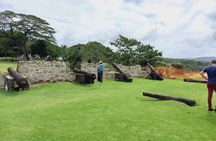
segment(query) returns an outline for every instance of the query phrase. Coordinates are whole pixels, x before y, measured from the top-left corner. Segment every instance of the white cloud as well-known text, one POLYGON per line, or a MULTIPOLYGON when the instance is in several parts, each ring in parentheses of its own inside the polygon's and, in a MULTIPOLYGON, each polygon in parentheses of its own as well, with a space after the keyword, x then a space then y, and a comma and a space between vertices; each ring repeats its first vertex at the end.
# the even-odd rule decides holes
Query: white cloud
POLYGON ((126 36, 136 38, 147 44, 152 44, 158 49, 162 51, 165 57, 185 57, 208 56, 215 56, 216 48, 216 43, 212 38, 216 37, 214 28, 216 25, 216 19, 215 12, 216 4, 215 0, 147 0, 66 0, 39 0, 35 1, 23 0, 1 0, 0 5, 0 10, 10 10, 23 13, 32 14, 47 20, 57 32, 55 36, 59 44, 73 45, 79 43, 85 43, 94 40, 99 41, 107 45, 112 40, 119 34, 122 34, 126 36))

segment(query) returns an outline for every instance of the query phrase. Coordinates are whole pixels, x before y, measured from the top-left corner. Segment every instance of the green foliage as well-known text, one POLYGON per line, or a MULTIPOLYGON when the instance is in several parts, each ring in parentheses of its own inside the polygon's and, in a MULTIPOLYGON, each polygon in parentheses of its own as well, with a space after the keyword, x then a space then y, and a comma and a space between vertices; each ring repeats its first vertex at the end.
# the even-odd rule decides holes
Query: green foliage
POLYGON ((120 62, 124 65, 134 65, 136 62, 136 48, 141 45, 141 42, 140 42, 135 39, 130 39, 121 35, 119 35, 119 36, 115 41, 110 43, 112 45, 116 47, 117 47, 118 51, 117 50, 119 57, 119 62, 120 62))
POLYGON ((51 58, 56 59, 56 58, 61 56, 61 48, 58 46, 54 44, 47 42, 47 53, 51 58))
POLYGON ((95 41, 93 42, 89 42, 86 44, 80 44, 73 46, 68 49, 67 50, 67 61, 68 59, 70 63, 72 68, 76 67, 77 65, 78 67, 81 62, 87 62, 98 63, 101 59, 104 62, 112 63, 112 58, 113 52, 110 48, 106 47, 100 43, 95 41))
POLYGON ((151 65, 155 66, 161 63, 162 61, 162 52, 160 52, 157 50, 155 50, 153 46, 149 45, 145 45, 141 44, 143 45, 138 46, 136 50, 137 52, 137 56, 138 64, 139 64, 144 67, 144 65, 145 67, 148 61, 151 65))
POLYGON ((171 66, 177 69, 183 69, 183 67, 184 67, 182 63, 179 62, 171 64, 171 66))
POLYGON ((17 62, 14 61, 16 61, 15 58, 10 58, 6 57, 8 58, 0 58, 0 73, 7 73, 8 71, 7 72, 8 67, 11 67, 15 69, 17 68, 17 62), (13 59, 13 63, 12 61, 13 59))
POLYGON ((141 66, 145 66, 147 63, 148 62, 154 65, 158 64, 162 59, 161 58, 162 56, 162 52, 160 52, 157 50, 155 50, 153 46, 149 45, 145 45, 143 44, 139 41, 135 39, 130 39, 121 35, 119 35, 119 37, 113 42, 111 42, 111 45, 114 45, 118 49, 115 56, 119 63, 121 63, 124 65, 131 65, 140 64, 141 66))
POLYGON ((95 41, 94 42, 90 42, 85 45, 82 48, 81 47, 83 56, 82 61, 88 62, 86 61, 88 61, 92 62, 97 63, 101 60, 103 60, 105 62, 110 62, 110 57, 111 57, 113 52, 110 48, 106 47, 100 43, 95 41))
POLYGON ((20 55, 21 53, 18 47, 16 47, 16 42, 13 40, 9 38, 2 37, 1 39, 0 37, 0 56, 2 57, 6 57, 8 56, 12 57, 16 57, 20 55))
POLYGON ((17 13, 10 11, 3 11, 5 12, 0 12, 0 37, 8 38, 9 39, 15 42, 17 47, 20 49, 26 58, 27 59, 28 59, 26 43, 27 43, 29 39, 39 39, 48 41, 54 43, 55 41, 55 39, 53 35, 55 32, 53 28, 44 20, 40 18, 33 15, 29 15, 17 13))
POLYGON ((37 40, 35 43, 30 46, 31 51, 31 55, 34 57, 37 55, 41 57, 42 58, 44 58, 48 55, 47 50, 47 46, 46 41, 42 40, 37 40))
POLYGON ((64 61, 66 61, 67 55, 67 46, 66 45, 62 45, 59 49, 60 53, 59 51, 60 55, 64 61))
POLYGON ((43 59, 47 57, 48 56, 52 58, 52 59, 56 59, 57 57, 61 56, 61 51, 62 49, 56 45, 51 43, 44 40, 37 40, 30 45, 31 53, 31 54, 34 58, 37 55, 41 58, 43 59))
POLYGON ((113 45, 117 47, 119 49, 115 52, 113 52, 111 48, 105 46, 98 42, 89 42, 86 44, 80 44, 70 47, 66 52, 67 59, 70 63, 72 68, 76 67, 74 66, 79 66, 80 62, 91 62, 96 63, 100 61, 101 60, 110 64, 114 63, 120 63, 124 65, 131 65, 140 64, 141 66, 145 66, 147 62, 151 63, 152 65, 156 65, 161 62, 161 59, 162 53, 157 50, 155 50, 153 46, 149 45, 145 45, 135 39, 129 39, 126 37, 119 35, 119 38, 117 39, 113 42, 111 42, 111 45, 113 45))
POLYGON ((83 45, 77 45, 75 46, 74 46, 69 49, 68 50, 67 60, 69 61, 71 69, 72 68, 80 68, 80 65, 82 61, 81 46, 83 45))
POLYGON ((161 82, 142 79, 134 79, 133 83, 127 83, 105 80, 101 89, 97 84, 91 85, 82 85, 65 82, 49 84, 42 84, 41 86, 33 87, 28 91, 24 91, 11 93, 7 93, 0 89, 0 125, 0 139, 3 141, 89 141, 106 141, 110 140, 115 141, 216 141, 215 133, 216 113, 207 111, 207 101, 206 103, 207 94, 206 85, 191 83, 186 83, 180 80, 165 80, 161 82), (155 99, 141 96, 143 91, 190 99, 195 99, 198 105, 194 107, 189 107, 184 104, 170 100, 166 101, 160 101, 155 99))
POLYGON ((173 66, 171 65, 175 64, 173 65, 178 64, 183 66, 183 69, 192 70, 202 70, 207 66, 211 64, 208 62, 204 62, 191 60, 185 59, 175 59, 165 58, 163 59, 166 65, 163 66, 173 66))
POLYGON ((9 57, 0 57, 0 61, 7 62, 15 62, 19 61, 19 58, 9 57))

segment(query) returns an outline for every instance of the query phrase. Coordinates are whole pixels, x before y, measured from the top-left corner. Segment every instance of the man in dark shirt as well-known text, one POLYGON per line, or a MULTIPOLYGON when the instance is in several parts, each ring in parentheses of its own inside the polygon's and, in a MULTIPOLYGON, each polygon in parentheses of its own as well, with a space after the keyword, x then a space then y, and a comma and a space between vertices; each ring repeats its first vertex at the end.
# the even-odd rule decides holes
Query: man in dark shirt
POLYGON ((208 80, 207 86, 208 90, 208 109, 209 111, 213 111, 212 106, 212 99, 213 91, 216 91, 216 60, 213 60, 212 63, 212 65, 207 67, 202 71, 201 72, 201 76, 207 80, 208 80), (207 76, 205 74, 206 72, 207 76))

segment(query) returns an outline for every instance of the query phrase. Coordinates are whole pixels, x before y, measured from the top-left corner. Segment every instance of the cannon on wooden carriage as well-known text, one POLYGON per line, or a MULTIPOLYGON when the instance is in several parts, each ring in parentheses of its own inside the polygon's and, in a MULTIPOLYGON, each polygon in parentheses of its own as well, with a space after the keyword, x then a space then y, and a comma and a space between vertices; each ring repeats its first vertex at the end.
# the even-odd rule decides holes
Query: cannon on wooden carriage
POLYGON ((115 78, 114 79, 118 81, 131 82, 132 82, 132 79, 130 75, 123 72, 116 63, 111 64, 113 65, 113 66, 117 71, 115 74, 115 78))
POLYGON ((8 91, 18 90, 20 89, 25 90, 29 89, 29 83, 27 79, 27 78, 20 74, 14 69, 10 67, 7 70, 9 74, 9 76, 5 76, 5 90, 8 91), (15 87, 14 81, 15 81, 18 87, 15 87))
POLYGON ((73 71, 75 72, 75 81, 76 83, 85 84, 93 84, 95 79, 96 79, 96 74, 80 70, 81 69, 76 69, 76 67, 73 71))
POLYGON ((155 80, 163 80, 163 79, 162 75, 157 73, 153 67, 154 66, 151 66, 148 62, 147 65, 150 69, 151 71, 147 76, 146 78, 148 79, 155 80))

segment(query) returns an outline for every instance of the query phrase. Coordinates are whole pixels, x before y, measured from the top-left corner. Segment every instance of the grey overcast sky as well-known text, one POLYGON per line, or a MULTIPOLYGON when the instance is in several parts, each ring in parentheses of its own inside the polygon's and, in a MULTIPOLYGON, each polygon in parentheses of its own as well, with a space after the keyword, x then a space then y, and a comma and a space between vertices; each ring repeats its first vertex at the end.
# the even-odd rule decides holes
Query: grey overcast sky
POLYGON ((108 46, 110 41, 114 40, 119 34, 132 38, 135 38, 141 41, 145 44, 151 44, 157 49, 163 52, 163 57, 182 58, 186 58, 206 56, 216 56, 216 0, 0 0, 0 11, 9 10, 20 13, 32 14, 46 20, 55 28, 56 32, 55 36, 59 45, 64 44, 70 46, 80 43, 85 43, 89 41, 98 41, 108 46))

